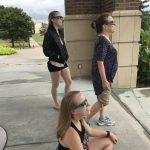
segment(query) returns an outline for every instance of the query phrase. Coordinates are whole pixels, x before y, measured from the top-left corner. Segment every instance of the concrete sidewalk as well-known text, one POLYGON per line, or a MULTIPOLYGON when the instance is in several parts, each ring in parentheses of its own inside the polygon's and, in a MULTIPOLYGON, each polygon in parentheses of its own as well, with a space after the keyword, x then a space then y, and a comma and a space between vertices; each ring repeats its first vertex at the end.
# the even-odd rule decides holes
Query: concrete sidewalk
MULTIPOLYGON (((37 47, 33 49, 20 50, 17 54, 10 56, 0 57, 0 125, 4 127, 8 134, 8 141, 5 150, 54 150, 57 143, 56 135, 55 130, 57 122, 58 112, 52 109, 52 98, 50 92, 51 81, 50 80, 46 65, 47 59, 43 55, 41 47, 37 47)), ((109 130, 117 134, 119 139, 118 143, 115 147, 115 150, 149 150, 150 146, 149 133, 150 125, 149 127, 150 120, 149 116, 150 112, 149 106, 150 100, 150 95, 144 93, 150 93, 148 89, 113 89, 113 93, 112 95, 110 104, 107 109, 108 114, 116 121, 116 125, 111 127, 100 127, 96 126, 96 122, 98 118, 98 114, 94 116, 91 120, 91 125, 97 128, 109 130)), ((91 81, 88 79, 82 79, 78 78, 73 80, 72 90, 81 90, 86 96, 89 102, 92 104, 96 101, 91 81)), ((60 85, 58 90, 60 99, 62 98, 64 94, 63 90, 64 86, 64 83, 61 79, 60 85)))
POLYGON ((133 88, 131 89, 113 89, 113 91, 114 95, 118 97, 118 99, 123 106, 124 104, 124 106, 132 115, 139 123, 145 130, 149 136, 150 139, 150 88, 133 88))

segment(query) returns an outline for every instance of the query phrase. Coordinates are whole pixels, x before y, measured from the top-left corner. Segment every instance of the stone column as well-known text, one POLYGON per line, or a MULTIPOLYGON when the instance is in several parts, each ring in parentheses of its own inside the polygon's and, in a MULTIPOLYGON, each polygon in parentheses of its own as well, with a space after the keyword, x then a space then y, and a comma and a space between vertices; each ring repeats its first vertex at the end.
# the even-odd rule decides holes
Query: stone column
POLYGON ((112 14, 115 20, 116 20, 117 28, 117 32, 113 34, 112 38, 112 42, 114 46, 118 49, 118 57, 119 67, 113 86, 116 87, 123 88, 136 87, 137 73, 137 69, 139 52, 139 48, 140 32, 141 22, 140 15, 141 15, 140 11, 136 10, 124 10, 119 11, 114 11, 112 14))
POLYGON ((79 77, 86 76, 90 76, 91 68, 91 63, 93 52, 93 47, 96 34, 92 29, 90 26, 92 19, 93 21, 93 16, 87 15, 70 15, 65 17, 65 30, 64 28, 65 33, 65 37, 67 48, 69 52, 69 66, 71 71, 72 77, 79 77))
POLYGON ((99 0, 77 0, 79 1, 73 0, 65 0, 65 4, 66 10, 65 8, 66 13, 65 20, 64 29, 65 33, 65 37, 70 57, 69 60, 69 66, 71 70, 72 77, 90 76, 91 72, 91 60, 92 58, 94 41, 96 37, 96 33, 95 32, 90 26, 91 23, 95 16, 95 15, 100 14, 100 5, 99 0))

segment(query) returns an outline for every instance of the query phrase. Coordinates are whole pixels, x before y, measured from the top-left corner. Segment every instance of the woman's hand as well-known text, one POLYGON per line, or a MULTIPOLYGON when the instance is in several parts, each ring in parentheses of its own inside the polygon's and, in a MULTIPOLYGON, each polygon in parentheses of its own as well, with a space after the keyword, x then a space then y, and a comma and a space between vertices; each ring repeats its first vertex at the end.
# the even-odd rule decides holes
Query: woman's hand
POLYGON ((103 82, 102 81, 102 86, 105 92, 106 91, 110 91, 111 90, 109 82, 107 80, 103 82))
POLYGON ((115 144, 117 143, 117 136, 114 134, 110 132, 110 137, 111 141, 115 144))

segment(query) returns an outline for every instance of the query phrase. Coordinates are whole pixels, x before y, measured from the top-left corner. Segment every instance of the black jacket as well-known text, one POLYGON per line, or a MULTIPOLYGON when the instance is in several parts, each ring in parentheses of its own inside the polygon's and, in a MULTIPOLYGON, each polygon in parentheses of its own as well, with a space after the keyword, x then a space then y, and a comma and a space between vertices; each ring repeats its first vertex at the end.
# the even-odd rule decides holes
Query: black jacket
POLYGON ((59 32, 59 36, 57 33, 54 27, 52 26, 50 26, 45 34, 43 42, 43 52, 45 55, 45 56, 49 57, 50 62, 51 61, 55 61, 60 63, 64 63, 63 64, 67 61, 69 57, 68 54, 64 40, 63 35, 63 33, 60 29, 59 32), (63 43, 63 45, 61 44, 60 37, 63 43))

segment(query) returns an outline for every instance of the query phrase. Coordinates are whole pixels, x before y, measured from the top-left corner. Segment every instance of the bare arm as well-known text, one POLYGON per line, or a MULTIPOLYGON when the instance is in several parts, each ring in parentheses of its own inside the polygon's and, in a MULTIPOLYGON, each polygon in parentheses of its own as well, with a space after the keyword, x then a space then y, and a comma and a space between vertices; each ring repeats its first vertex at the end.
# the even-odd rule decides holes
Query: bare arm
POLYGON ((66 135, 65 139, 66 137, 66 144, 67 144, 69 149, 72 150, 84 150, 83 147, 82 143, 81 142, 80 138, 78 134, 74 129, 70 127, 67 132, 66 135))
MULTIPOLYGON (((82 120, 82 123, 85 129, 88 134, 89 135, 93 137, 98 137, 102 138, 107 137, 107 131, 101 130, 95 128, 91 128, 86 122, 85 120, 82 120)), ((115 145, 117 142, 117 136, 111 132, 110 131, 110 136, 107 138, 110 138, 115 145)))
POLYGON ((101 79, 102 79, 102 86, 105 92, 106 91, 110 91, 110 86, 109 82, 108 82, 106 77, 105 70, 104 66, 103 61, 97 61, 99 71, 101 79))
POLYGON ((85 130, 88 134, 89 135, 93 137, 106 137, 107 133, 106 131, 100 130, 95 128, 91 128, 86 122, 85 120, 82 120, 82 123, 85 129, 85 130))

